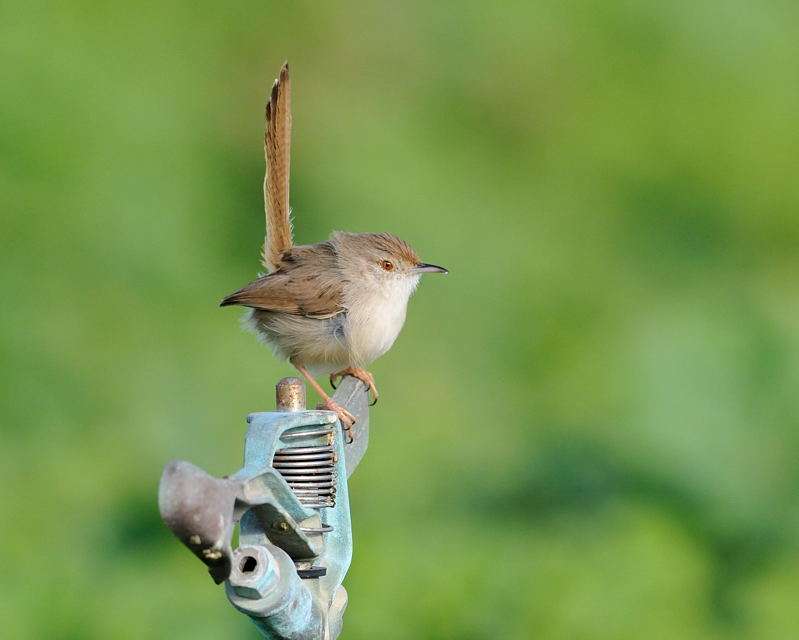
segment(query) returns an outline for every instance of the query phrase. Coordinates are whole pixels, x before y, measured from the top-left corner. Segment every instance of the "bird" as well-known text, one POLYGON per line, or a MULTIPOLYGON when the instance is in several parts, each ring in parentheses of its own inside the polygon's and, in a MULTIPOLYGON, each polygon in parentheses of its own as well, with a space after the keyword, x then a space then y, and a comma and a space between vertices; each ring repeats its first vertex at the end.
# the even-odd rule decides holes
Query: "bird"
POLYGON ((350 442, 356 417, 332 399, 317 382, 316 377, 327 374, 334 389, 338 378, 349 374, 363 381, 376 403, 379 396, 374 376, 365 368, 391 348, 404 324, 408 302, 422 275, 428 273, 448 273, 448 269, 421 261, 419 255, 406 241, 390 233, 351 233, 334 230, 326 241, 309 245, 295 245, 289 203, 291 117, 291 87, 288 62, 284 62, 265 108, 264 148, 266 165, 264 184, 266 230, 261 261, 268 272, 224 298, 219 306, 239 305, 248 308, 244 324, 272 349, 277 357, 288 360, 324 400, 318 407, 336 412, 350 442))

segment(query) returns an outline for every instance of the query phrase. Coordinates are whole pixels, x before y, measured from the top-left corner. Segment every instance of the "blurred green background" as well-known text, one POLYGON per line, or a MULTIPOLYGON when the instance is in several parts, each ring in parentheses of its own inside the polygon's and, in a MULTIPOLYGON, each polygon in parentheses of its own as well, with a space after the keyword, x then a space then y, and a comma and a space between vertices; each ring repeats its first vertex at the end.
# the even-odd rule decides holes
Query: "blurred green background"
POLYGON ((284 58, 291 61, 294 87, 292 194, 298 242, 319 242, 333 229, 397 232, 451 275, 426 278, 411 303, 406 328, 392 351, 373 366, 383 396, 373 413, 371 450, 350 483, 356 551, 346 583, 350 596, 343 639, 794 639, 799 637, 799 399, 799 185, 799 8, 795 2, 518 2, 490 3, 42 2, 5 3, 0 29, 0 188, 2 192, 0 361, 0 500, 4 559, 0 579, 0 614, 6 638, 256 638, 257 633, 159 521, 157 482, 167 460, 182 457, 220 476, 240 468, 246 413, 273 407, 273 383, 292 371, 238 327, 238 310, 217 308, 218 300, 256 275, 262 232, 262 104, 284 58))

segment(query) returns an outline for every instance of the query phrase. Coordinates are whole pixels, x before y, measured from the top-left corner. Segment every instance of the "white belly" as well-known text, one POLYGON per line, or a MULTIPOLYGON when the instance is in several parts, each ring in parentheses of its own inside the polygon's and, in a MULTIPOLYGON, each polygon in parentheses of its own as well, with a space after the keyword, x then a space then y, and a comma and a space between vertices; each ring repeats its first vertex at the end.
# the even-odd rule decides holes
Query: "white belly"
POLYGON ((345 329, 354 367, 364 367, 385 353, 392 346, 404 324, 408 301, 415 284, 410 282, 409 286, 387 292, 388 295, 377 295, 364 293, 353 300, 347 313, 347 325, 345 329))

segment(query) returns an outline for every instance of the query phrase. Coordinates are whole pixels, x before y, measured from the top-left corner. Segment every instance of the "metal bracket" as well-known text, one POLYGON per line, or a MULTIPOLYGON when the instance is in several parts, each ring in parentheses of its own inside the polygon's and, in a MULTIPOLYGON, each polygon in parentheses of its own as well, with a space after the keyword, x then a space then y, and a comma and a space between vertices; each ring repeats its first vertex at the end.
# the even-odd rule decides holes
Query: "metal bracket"
POLYGON ((164 470, 159 489, 159 506, 163 520, 175 535, 202 561, 217 584, 226 581, 226 594, 235 608, 249 616, 265 637, 279 639, 332 639, 338 635, 347 598, 342 582, 351 561, 352 546, 347 478, 357 466, 367 449, 369 425, 368 392, 361 381, 349 376, 344 379, 333 399, 356 416, 353 441, 347 445, 335 412, 304 409, 304 384, 296 378, 284 378, 277 386, 277 411, 249 414, 243 468, 230 476, 218 479, 187 461, 171 461, 164 470), (234 552, 232 542, 235 526, 239 523, 239 546, 234 552))

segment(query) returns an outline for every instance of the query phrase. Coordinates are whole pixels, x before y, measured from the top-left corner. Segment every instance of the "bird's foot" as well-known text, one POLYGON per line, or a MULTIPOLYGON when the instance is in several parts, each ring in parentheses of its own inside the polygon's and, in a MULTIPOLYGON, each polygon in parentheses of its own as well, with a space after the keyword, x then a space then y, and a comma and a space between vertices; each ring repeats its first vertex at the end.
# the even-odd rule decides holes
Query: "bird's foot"
POLYGON ((374 376, 367 370, 350 366, 344 370, 330 374, 330 383, 333 388, 336 389, 336 383, 337 379, 346 375, 351 375, 361 380, 367 387, 367 389, 372 391, 373 399, 369 406, 373 406, 377 403, 379 396, 378 390, 375 385, 374 376))
POLYGON ((346 439, 347 445, 353 441, 353 434, 352 429, 356 419, 354 415, 334 401, 332 398, 328 397, 324 402, 317 405, 317 409, 323 409, 333 411, 337 414, 345 433, 347 440, 346 439))

